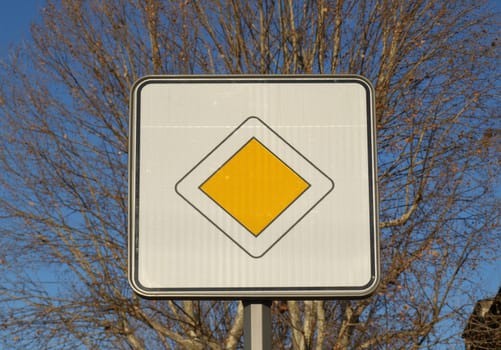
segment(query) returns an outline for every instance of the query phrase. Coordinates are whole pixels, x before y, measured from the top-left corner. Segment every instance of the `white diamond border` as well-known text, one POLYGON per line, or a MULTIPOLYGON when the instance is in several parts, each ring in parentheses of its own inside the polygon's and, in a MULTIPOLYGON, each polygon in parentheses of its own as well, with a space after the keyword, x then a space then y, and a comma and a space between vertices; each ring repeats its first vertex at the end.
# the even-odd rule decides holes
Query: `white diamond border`
POLYGON ((261 257, 275 244, 301 221, 309 212, 333 190, 334 182, 267 125, 257 117, 249 117, 198 163, 182 178, 175 184, 175 191, 201 214, 206 218, 228 237, 252 257, 257 258, 261 257), (253 137, 261 143, 306 181, 310 186, 256 237, 203 192, 199 187, 253 137))

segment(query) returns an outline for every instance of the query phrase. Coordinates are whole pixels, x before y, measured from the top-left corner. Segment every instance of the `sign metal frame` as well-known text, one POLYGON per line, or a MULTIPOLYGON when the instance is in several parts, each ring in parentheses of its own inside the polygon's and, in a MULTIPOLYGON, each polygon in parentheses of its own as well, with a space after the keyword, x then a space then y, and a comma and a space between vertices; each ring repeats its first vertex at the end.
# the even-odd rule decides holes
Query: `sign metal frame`
MULTIPOLYGON (((305 299, 360 298, 372 294, 378 286, 380 277, 378 200, 377 187, 377 161, 374 90, 371 84, 366 78, 356 75, 321 75, 279 76, 260 75, 198 76, 149 76, 139 79, 132 88, 130 98, 129 135, 129 209, 128 275, 129 282, 135 292, 144 297, 152 298, 189 299, 201 298, 210 299, 305 299), (256 286, 210 287, 189 285, 172 287, 164 286, 145 286, 139 275, 139 270, 141 235, 139 228, 141 199, 140 195, 141 153, 142 105, 151 101, 142 101, 142 93, 145 87, 154 84, 206 84, 209 88, 211 84, 255 84, 264 86, 268 84, 297 84, 304 84, 359 84, 365 93, 367 160, 369 198, 367 198, 370 213, 368 214, 370 231, 368 235, 370 240, 370 280, 363 285, 299 286, 284 287, 256 286)), ((246 253, 255 259, 261 257, 246 253)), ((176 183, 172 190, 178 191, 176 183)), ((209 218, 208 225, 212 224, 209 218)))

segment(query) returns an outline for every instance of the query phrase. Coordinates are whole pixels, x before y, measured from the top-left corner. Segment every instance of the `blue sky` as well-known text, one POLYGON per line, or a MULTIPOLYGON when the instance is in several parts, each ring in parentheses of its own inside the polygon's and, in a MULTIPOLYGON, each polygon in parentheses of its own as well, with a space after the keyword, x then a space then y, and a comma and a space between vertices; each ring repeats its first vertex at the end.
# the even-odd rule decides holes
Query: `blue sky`
MULTIPOLYGON (((9 53, 9 48, 13 45, 17 45, 30 38, 30 23, 39 19, 39 14, 45 1, 43 0, 0 0, 0 60, 6 59, 9 53)), ((484 286, 484 290, 478 292, 478 297, 493 296, 497 291, 501 285, 501 255, 495 264, 479 266, 477 273, 481 275, 484 286)), ((490 3, 495 7, 497 11, 501 11, 501 1, 491 0, 490 3)))
POLYGON ((39 17, 38 13, 40 12, 44 2, 43 0, 0 0, 0 57, 4 58, 8 55, 9 47, 13 44, 17 44, 29 38, 30 32, 30 23, 39 17))

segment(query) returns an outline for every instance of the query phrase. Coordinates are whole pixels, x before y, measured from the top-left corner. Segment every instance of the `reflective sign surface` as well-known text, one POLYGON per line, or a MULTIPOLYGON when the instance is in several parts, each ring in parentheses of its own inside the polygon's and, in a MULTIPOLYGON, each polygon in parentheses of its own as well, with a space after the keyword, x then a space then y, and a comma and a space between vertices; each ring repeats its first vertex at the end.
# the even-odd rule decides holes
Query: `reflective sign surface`
POLYGON ((245 77, 149 77, 141 80, 133 87, 131 99, 129 202, 129 279, 135 291, 145 296, 179 298, 257 297, 264 298, 291 297, 307 298, 367 295, 374 290, 378 280, 378 259, 376 170, 372 87, 366 80, 357 76, 245 77))

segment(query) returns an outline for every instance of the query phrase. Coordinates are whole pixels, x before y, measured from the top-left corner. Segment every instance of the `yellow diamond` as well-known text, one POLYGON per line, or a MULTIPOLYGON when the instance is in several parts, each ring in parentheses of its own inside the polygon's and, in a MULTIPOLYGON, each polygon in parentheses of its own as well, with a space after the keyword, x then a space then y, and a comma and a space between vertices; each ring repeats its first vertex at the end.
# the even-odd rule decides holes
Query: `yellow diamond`
POLYGON ((237 152, 201 185, 200 189, 255 236, 257 236, 309 187, 309 184, 255 138, 252 138, 237 152))

